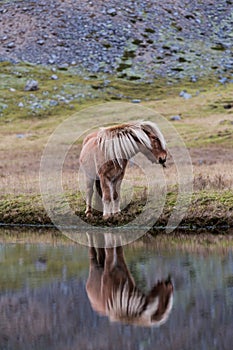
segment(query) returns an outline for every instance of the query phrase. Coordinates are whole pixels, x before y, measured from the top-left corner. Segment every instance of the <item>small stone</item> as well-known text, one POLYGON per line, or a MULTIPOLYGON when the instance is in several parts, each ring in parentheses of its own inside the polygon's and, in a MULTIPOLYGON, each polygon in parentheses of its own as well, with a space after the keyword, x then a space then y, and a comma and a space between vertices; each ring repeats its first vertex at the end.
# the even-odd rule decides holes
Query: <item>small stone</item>
POLYGON ((13 42, 11 42, 7 44, 7 48, 14 48, 15 47, 15 43, 13 42))
POLYGON ((52 106, 57 106, 58 105, 58 101, 54 100, 50 100, 49 105, 52 106))
POLYGON ((107 14, 113 16, 117 15, 117 12, 115 8, 111 8, 107 10, 107 14))
POLYGON ((190 81, 193 82, 197 82, 198 79, 197 78, 194 74, 192 77, 191 75, 190 81))
POLYGON ((68 70, 69 65, 66 63, 62 64, 57 67, 59 70, 68 70))
POLYGON ((32 79, 28 80, 25 86, 24 91, 35 91, 39 89, 38 82, 35 80, 32 79))
POLYGON ((8 108, 8 105, 0 102, 0 111, 2 111, 8 108))
POLYGON ((141 103, 141 100, 139 99, 134 99, 130 102, 135 103, 141 103))
POLYGON ((192 98, 192 95, 186 92, 188 91, 184 90, 180 92, 179 96, 185 98, 183 99, 188 99, 192 98))
POLYGON ((176 116, 171 116, 170 119, 172 121, 180 121, 181 120, 181 116, 179 115, 174 115, 176 116))
POLYGON ((226 84, 228 80, 228 79, 229 78, 223 77, 219 79, 219 82, 222 84, 226 84))
POLYGON ((21 102, 19 102, 18 105, 18 107, 22 108, 23 106, 24 108, 24 104, 21 102))
POLYGON ((25 134, 16 134, 16 137, 20 139, 24 138, 25 136, 25 134))
POLYGON ((42 39, 41 39, 37 41, 37 44, 42 45, 46 42, 42 39))
POLYGON ((52 81, 53 80, 58 80, 58 76, 54 74, 51 76, 52 81))
POLYGON ((11 92, 15 92, 17 90, 13 88, 10 88, 9 91, 11 92))
POLYGON ((55 63, 55 59, 50 58, 48 62, 50 63, 48 64, 54 64, 55 63))

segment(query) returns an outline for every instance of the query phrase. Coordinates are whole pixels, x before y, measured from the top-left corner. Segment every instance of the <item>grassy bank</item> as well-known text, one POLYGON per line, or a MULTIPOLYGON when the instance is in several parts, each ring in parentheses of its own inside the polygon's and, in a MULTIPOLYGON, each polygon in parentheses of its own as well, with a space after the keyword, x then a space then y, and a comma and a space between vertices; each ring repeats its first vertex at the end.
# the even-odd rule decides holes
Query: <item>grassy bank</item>
MULTIPOLYGON (((214 229, 214 228, 223 230, 228 228, 233 227, 233 191, 199 191, 193 193, 191 203, 180 225, 192 229, 202 227, 214 229)), ((27 195, 8 195, 2 196, 0 203, 0 222, 12 224, 39 224, 41 225, 52 224, 51 221, 44 208, 40 195, 27 195)), ((79 193, 73 193, 67 194, 66 199, 74 212, 85 221, 97 226, 110 225, 121 225, 131 221, 141 212, 145 201, 142 197, 136 196, 128 206, 122 210, 122 216, 114 221, 104 222, 99 213, 91 219, 86 219, 84 215, 85 207, 85 203, 82 197, 79 193)), ((165 226, 172 212, 176 202, 176 192, 168 192, 162 214, 153 228, 165 226)))

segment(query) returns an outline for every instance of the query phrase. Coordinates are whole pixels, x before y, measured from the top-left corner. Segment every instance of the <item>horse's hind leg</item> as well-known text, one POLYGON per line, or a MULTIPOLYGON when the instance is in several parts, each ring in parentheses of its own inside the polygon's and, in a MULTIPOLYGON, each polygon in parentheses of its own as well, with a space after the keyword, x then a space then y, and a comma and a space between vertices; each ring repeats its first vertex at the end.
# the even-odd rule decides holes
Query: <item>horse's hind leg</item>
POLYGON ((86 209, 85 213, 87 217, 91 217, 92 215, 92 205, 91 207, 92 202, 93 190, 94 180, 90 178, 87 177, 86 180, 86 209))

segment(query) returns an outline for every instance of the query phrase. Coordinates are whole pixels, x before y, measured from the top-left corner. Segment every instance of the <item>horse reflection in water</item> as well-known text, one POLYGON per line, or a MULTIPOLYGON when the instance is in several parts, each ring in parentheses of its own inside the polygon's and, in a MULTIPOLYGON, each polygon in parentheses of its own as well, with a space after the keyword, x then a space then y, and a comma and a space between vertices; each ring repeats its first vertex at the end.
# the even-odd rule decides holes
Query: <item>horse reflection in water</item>
POLYGON ((136 286, 134 280, 127 267, 123 252, 123 248, 121 246, 114 248, 97 248, 92 247, 89 249, 90 265, 89 275, 86 286, 87 294, 93 309, 99 313, 108 316, 111 321, 119 321, 125 323, 143 326, 159 326, 166 322, 171 311, 173 303, 173 285, 170 278, 158 282, 150 291, 147 295, 143 294, 136 286))
POLYGON ((107 219, 112 216, 117 216, 120 212, 120 188, 125 172, 128 160, 138 153, 142 153, 148 159, 153 163, 160 163, 163 167, 165 165, 167 154, 165 141, 163 136, 157 125, 149 121, 141 121, 104 128, 90 134, 84 139, 79 159, 80 165, 86 176, 86 217, 92 216, 92 200, 94 183, 96 184, 96 188, 99 195, 102 199, 103 209, 103 218, 107 219))

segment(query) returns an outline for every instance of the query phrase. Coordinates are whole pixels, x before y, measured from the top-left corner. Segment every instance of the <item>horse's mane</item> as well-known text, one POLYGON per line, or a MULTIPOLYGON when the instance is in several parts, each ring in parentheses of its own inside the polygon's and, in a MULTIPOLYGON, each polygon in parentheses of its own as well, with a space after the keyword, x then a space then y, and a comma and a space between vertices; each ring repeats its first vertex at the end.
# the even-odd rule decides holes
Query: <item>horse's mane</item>
POLYGON ((123 285, 118 288, 113 292, 111 297, 107 301, 107 309, 110 317, 112 321, 117 320, 121 320, 122 322, 131 320, 139 318, 143 311, 146 302, 146 298, 135 286, 133 290, 129 289, 128 280, 123 285))
POLYGON ((101 128, 97 135, 97 139, 98 145, 103 152, 106 160, 114 160, 119 161, 123 159, 129 159, 135 155, 138 151, 138 142, 145 146, 146 148, 151 149, 151 142, 149 137, 147 133, 149 132, 155 135, 159 140, 163 149, 167 147, 163 136, 156 124, 152 122, 148 121, 139 121, 136 122, 101 128))
POLYGON ((171 311, 173 303, 173 297, 171 293, 168 303, 164 308, 161 313, 156 319, 153 319, 153 315, 156 313, 159 308, 160 297, 156 296, 153 301, 149 302, 144 294, 135 287, 134 286, 133 290, 129 289, 128 281, 125 283, 112 293, 112 297, 107 300, 107 308, 109 316, 112 321, 119 321, 127 323, 132 323, 140 325, 149 326, 153 325, 158 326, 165 323, 171 311))

